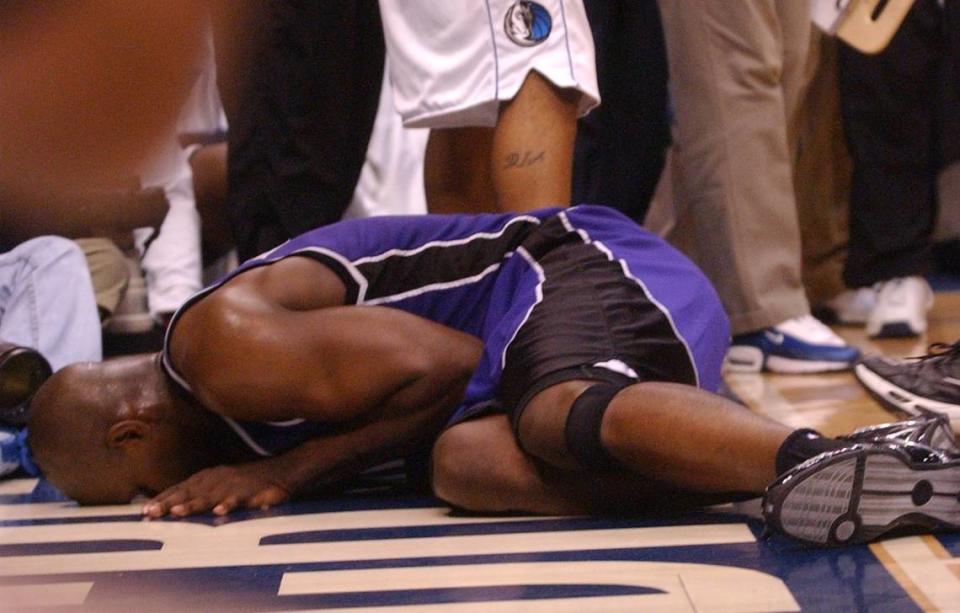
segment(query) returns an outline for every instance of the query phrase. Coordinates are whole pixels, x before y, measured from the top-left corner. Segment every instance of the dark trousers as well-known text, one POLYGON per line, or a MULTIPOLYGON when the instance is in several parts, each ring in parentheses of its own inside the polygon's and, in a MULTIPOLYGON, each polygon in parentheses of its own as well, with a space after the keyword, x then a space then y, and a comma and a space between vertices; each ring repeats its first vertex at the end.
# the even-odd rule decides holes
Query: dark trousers
POLYGON ((254 256, 304 231, 339 220, 350 201, 363 164, 378 104, 385 52, 377 0, 325 0, 318 2, 291 0, 267 0, 243 3, 225 0, 213 12, 219 86, 229 124, 228 189, 231 216, 241 261, 254 256), (251 10, 237 11, 241 3, 251 10))
POLYGON ((960 1, 948 0, 943 10, 935 0, 918 0, 888 47, 878 55, 866 55, 842 44, 839 57, 840 87, 844 128, 854 165, 850 198, 850 244, 843 280, 851 287, 861 287, 896 277, 925 274, 929 265, 932 233, 936 217, 936 175, 939 169, 960 157, 960 1))
POLYGON ((667 95, 667 62, 659 10, 654 0, 586 0, 585 4, 595 43, 598 81, 602 104, 579 122, 575 151, 573 203, 598 203, 613 206, 639 222, 643 221, 664 164, 666 150, 670 142, 667 95))

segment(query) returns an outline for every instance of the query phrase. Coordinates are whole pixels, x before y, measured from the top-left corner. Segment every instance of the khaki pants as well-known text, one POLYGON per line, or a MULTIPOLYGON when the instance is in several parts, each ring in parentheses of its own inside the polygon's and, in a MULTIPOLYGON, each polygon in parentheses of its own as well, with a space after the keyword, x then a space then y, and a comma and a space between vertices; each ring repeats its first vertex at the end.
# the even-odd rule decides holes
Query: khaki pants
POLYGON ((93 284, 95 297, 102 323, 106 324, 109 318, 113 314, 127 287, 129 280, 129 271, 124 254, 120 250, 109 238, 82 238, 75 241, 80 247, 85 255, 93 284))
POLYGON ((842 279, 848 236, 847 223, 850 182, 852 169, 840 119, 840 106, 837 82, 837 40, 816 34, 811 49, 807 71, 810 81, 796 118, 795 129, 800 146, 795 165, 795 184, 803 247, 803 279, 808 297, 813 305, 823 303, 846 289, 842 279))
POLYGON ((760 329, 810 312, 801 281, 801 246, 791 164, 794 145, 788 133, 804 81, 803 74, 811 32, 807 3, 793 0, 660 0, 671 75, 671 89, 675 112, 673 185, 678 223, 672 236, 712 280, 730 317, 733 334, 760 329))

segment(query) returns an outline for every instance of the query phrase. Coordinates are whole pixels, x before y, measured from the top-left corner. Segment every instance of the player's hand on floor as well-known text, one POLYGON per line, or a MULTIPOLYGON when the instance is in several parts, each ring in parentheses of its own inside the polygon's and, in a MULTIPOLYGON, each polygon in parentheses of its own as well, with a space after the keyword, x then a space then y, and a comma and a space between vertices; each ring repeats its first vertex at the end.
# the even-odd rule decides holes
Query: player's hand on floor
POLYGON ((202 470, 182 482, 167 489, 146 503, 142 509, 142 514, 149 518, 159 518, 167 515, 180 517, 212 511, 218 515, 224 515, 238 508, 248 508, 265 509, 288 500, 290 495, 283 485, 272 479, 265 468, 252 463, 246 464, 214 467, 202 470))

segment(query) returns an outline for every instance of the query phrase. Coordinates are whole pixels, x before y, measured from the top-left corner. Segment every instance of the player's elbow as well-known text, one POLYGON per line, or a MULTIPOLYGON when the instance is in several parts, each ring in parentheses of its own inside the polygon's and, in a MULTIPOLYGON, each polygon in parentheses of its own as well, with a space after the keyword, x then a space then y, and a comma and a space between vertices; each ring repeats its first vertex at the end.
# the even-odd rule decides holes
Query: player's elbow
POLYGON ((395 357, 395 368, 403 371, 406 382, 403 387, 412 386, 430 391, 435 395, 443 395, 453 386, 465 385, 477 367, 482 351, 482 344, 476 337, 454 330, 444 330, 442 335, 415 339, 413 343, 409 337, 398 343, 389 354, 395 357))
POLYGON ((452 380, 466 380, 470 378, 475 370, 481 358, 483 347, 482 342, 474 336, 463 333, 457 333, 455 338, 449 344, 446 350, 441 352, 431 351, 428 357, 430 364, 426 367, 432 372, 443 372, 452 380))

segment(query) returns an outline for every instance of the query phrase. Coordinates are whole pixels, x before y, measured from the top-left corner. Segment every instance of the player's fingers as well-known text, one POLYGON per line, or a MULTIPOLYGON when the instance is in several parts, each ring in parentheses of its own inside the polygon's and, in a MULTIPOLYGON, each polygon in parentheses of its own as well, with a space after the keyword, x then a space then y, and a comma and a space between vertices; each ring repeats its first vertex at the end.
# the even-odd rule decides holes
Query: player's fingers
POLYGON ((226 515, 237 507, 240 503, 240 498, 235 495, 228 496, 213 508, 213 513, 219 515, 226 515))
POLYGON ((248 501, 248 507, 255 508, 266 509, 283 502, 288 498, 287 492, 281 488, 275 486, 271 486, 259 492, 248 501))
POLYGON ((145 504, 142 509, 142 514, 149 517, 155 518, 163 516, 170 512, 171 508, 182 503, 187 497, 187 492, 182 487, 174 486, 175 487, 169 488, 152 499, 145 504))
POLYGON ((205 512, 211 510, 214 504, 212 501, 205 497, 194 497, 175 505, 170 508, 170 514, 178 517, 182 517, 205 512))

